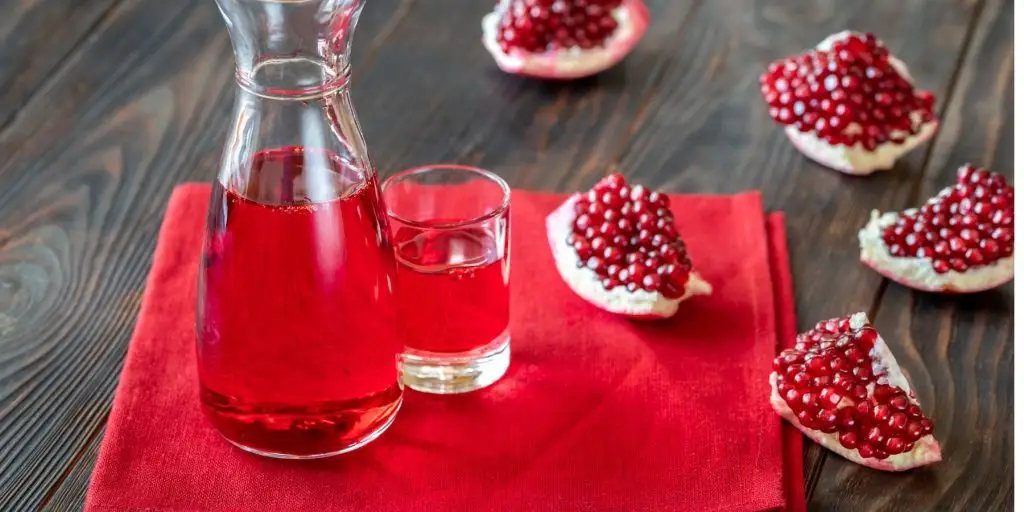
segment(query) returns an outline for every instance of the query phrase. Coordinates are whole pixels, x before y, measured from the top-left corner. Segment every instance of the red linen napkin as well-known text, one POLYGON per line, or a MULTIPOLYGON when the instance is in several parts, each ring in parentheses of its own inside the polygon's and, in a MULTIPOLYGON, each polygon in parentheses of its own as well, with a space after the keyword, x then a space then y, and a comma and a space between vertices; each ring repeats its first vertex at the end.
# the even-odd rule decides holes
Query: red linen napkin
POLYGON ((494 386, 468 395, 440 397, 410 392, 395 424, 378 440, 352 454, 318 461, 284 461, 260 458, 230 446, 201 418, 193 343, 196 278, 209 186, 192 184, 179 187, 173 195, 163 225, 137 326, 129 350, 87 499, 86 510, 338 510, 349 511, 550 510, 627 511, 804 509, 800 437, 784 437, 783 425, 769 406, 767 377, 780 339, 794 339, 793 307, 781 214, 766 221, 758 193, 729 196, 672 196, 680 230, 702 275, 715 287, 714 295, 688 301, 673 320, 640 324, 603 313, 572 294, 558 276, 545 240, 543 219, 565 196, 515 191, 513 198, 512 364, 507 375, 494 386))

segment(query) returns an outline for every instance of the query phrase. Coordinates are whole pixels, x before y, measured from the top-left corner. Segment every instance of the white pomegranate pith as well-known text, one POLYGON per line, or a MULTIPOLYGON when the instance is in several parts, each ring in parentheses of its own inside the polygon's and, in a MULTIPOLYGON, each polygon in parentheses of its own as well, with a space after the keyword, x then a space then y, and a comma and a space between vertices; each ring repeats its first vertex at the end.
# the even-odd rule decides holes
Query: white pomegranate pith
POLYGON ((931 137, 937 128, 933 110, 934 98, 931 93, 915 89, 905 64, 893 56, 873 35, 844 31, 827 38, 811 51, 794 57, 774 62, 760 78, 762 92, 773 120, 785 127, 785 133, 798 150, 816 162, 848 174, 863 175, 892 168, 898 159, 931 137))
POLYGON ((500 68, 508 73, 550 79, 573 79, 597 74, 617 64, 635 47, 649 24, 649 11, 641 0, 500 0, 493 11, 482 19, 483 43, 500 68))
POLYGON ((548 216, 546 224, 549 243, 560 275, 569 287, 579 296, 604 310, 637 318, 665 318, 676 314, 679 303, 695 295, 711 294, 711 286, 696 273, 683 241, 677 231, 667 195, 652 191, 641 185, 630 186, 619 173, 603 179, 587 194, 575 194, 548 216))
POLYGON ((1007 282, 1013 278, 1013 188, 1003 176, 971 165, 964 165, 957 171, 957 184, 945 188, 919 208, 881 214, 874 210, 868 224, 858 233, 862 262, 889 278, 911 288, 930 292, 967 293, 991 289, 1007 282))
POLYGON ((770 378, 772 407, 782 416, 815 442, 854 462, 880 470, 900 471, 941 461, 941 450, 932 433, 934 423, 923 414, 913 391, 895 358, 863 312, 849 316, 820 322, 813 329, 799 335, 794 348, 783 350, 775 360, 770 378))

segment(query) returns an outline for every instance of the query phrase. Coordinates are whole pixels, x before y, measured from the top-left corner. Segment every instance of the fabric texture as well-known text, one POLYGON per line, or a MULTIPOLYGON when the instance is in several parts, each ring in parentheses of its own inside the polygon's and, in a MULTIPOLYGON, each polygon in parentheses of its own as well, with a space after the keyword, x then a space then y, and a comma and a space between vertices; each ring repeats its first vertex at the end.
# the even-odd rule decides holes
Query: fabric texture
POLYGON ((566 199, 565 195, 514 191, 512 203, 512 365, 504 378, 489 388, 461 396, 432 396, 409 391, 395 424, 376 441, 354 453, 319 461, 284 461, 261 458, 232 447, 205 422, 199 408, 194 331, 197 272, 210 186, 190 183, 175 190, 166 213, 136 328, 129 349, 87 498, 86 510, 296 510, 387 511, 511 510, 550 511, 728 511, 804 509, 801 437, 775 415, 769 404, 768 373, 779 346, 795 339, 794 307, 781 213, 765 217, 759 193, 724 196, 672 195, 678 225, 701 275, 715 287, 713 296, 691 299, 671 320, 640 323, 604 313, 574 295, 559 278, 544 236, 544 217, 566 199))

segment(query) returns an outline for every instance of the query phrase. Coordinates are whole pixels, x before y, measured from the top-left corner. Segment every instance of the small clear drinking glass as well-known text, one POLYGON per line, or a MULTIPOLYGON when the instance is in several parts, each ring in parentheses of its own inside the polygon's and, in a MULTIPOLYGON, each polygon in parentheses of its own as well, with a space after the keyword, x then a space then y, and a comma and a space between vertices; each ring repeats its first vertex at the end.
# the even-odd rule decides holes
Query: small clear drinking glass
POLYGON ((397 272, 395 291, 406 348, 400 359, 402 378, 407 386, 418 391, 441 394, 465 393, 488 386, 504 376, 510 361, 510 290, 510 188, 500 177, 488 171, 461 165, 434 165, 405 170, 386 180, 382 188, 396 254, 397 272))

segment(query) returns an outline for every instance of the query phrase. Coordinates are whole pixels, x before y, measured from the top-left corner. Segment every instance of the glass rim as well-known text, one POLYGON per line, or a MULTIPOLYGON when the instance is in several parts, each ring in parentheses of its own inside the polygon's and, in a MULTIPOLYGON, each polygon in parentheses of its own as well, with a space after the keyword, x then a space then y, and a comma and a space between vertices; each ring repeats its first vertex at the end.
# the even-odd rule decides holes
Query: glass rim
POLYGON ((388 217, 414 227, 437 229, 449 229, 463 227, 481 223, 499 216, 508 210, 511 200, 511 190, 507 182, 495 173, 473 166, 457 164, 430 164, 406 169, 387 178, 381 185, 384 206, 388 217), (435 223, 425 222, 406 218, 393 212, 389 206, 386 197, 386 191, 389 186, 402 179, 442 169, 451 169, 468 172, 481 176, 498 185, 502 191, 502 200, 500 205, 481 215, 453 222, 435 223))

